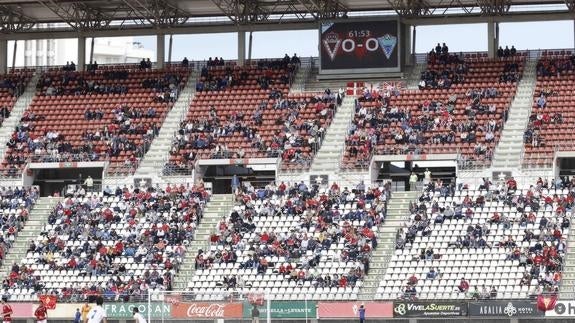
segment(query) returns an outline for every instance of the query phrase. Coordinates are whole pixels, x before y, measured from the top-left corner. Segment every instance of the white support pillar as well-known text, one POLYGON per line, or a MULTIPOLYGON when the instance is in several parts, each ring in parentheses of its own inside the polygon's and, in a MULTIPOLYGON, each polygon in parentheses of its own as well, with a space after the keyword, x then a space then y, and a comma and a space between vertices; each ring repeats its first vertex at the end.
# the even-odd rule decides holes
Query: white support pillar
POLYGON ((238 65, 242 67, 245 63, 246 40, 246 36, 245 32, 239 30, 238 35, 238 65))
POLYGON ((3 73, 7 73, 8 61, 8 42, 6 39, 2 39, 1 41, 0 39, 0 73, 5 74, 3 73))
POLYGON ((164 67, 165 57, 165 35, 163 34, 158 34, 157 37, 156 59, 156 68, 160 69, 164 67))
POLYGON ((498 23, 494 22, 488 22, 487 24, 488 30, 487 31, 488 40, 487 38, 488 44, 488 57, 490 58, 494 58, 498 55, 496 55, 498 47, 498 40, 499 34, 498 27, 498 23))
POLYGON ((86 38, 83 36, 79 36, 77 42, 78 40, 77 53, 77 70, 79 71, 83 71, 85 70, 86 60, 86 38))

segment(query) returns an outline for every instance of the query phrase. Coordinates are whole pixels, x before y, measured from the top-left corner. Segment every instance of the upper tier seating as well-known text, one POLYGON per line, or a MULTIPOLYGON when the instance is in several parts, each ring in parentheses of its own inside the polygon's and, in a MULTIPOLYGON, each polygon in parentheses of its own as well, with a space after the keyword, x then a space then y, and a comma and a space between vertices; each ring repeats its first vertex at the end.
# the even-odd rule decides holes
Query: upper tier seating
POLYGON ((307 188, 303 183, 288 187, 283 182, 278 186, 271 184, 264 188, 256 190, 246 186, 237 197, 237 205, 229 215, 220 222, 211 238, 211 248, 196 255, 196 272, 188 287, 198 299, 222 299, 234 291, 247 292, 265 292, 280 299, 356 299, 363 277, 369 269, 370 252, 377 247, 377 227, 385 218, 387 201, 389 197, 389 185, 366 190, 362 183, 353 192, 345 188, 341 189, 334 183, 330 189, 307 188))
POLYGON ((534 98, 531 116, 524 137, 525 154, 523 162, 525 166, 552 166, 554 154, 557 149, 573 150, 575 135, 573 131, 575 124, 575 112, 571 111, 575 103, 575 96, 573 92, 575 88, 575 57, 570 51, 564 52, 544 52, 537 65, 537 81, 534 93, 534 98))
POLYGON ((346 149, 342 165, 345 168, 366 167, 373 154, 406 154, 461 153, 460 162, 464 165, 471 163, 489 165, 510 105, 516 92, 516 81, 522 76, 524 57, 520 55, 501 59, 491 59, 469 56, 463 61, 451 54, 448 59, 430 58, 427 71, 423 72, 419 90, 399 91, 395 89, 385 89, 365 90, 364 95, 358 98, 355 115, 346 142, 346 149))
POLYGON ((187 82, 188 69, 176 68, 165 70, 141 70, 134 66, 117 66, 90 72, 80 72, 53 70, 46 72, 39 81, 37 87, 38 91, 9 142, 6 157, 0 169, 7 176, 18 176, 27 162, 49 162, 110 160, 109 174, 119 173, 125 174, 133 172, 150 145, 153 138, 158 132, 167 113, 177 98, 178 92, 187 82))
POLYGON ((199 159, 228 158, 273 158, 282 156, 286 162, 283 167, 287 169, 308 168, 315 147, 333 117, 335 99, 332 95, 317 93, 299 93, 289 94, 289 85, 295 74, 298 65, 288 59, 280 61, 259 61, 250 66, 241 67, 232 65, 224 66, 212 66, 204 68, 197 86, 197 93, 191 104, 186 120, 182 122, 180 131, 174 139, 169 161, 163 171, 167 175, 186 173, 193 169, 195 161, 199 159))
POLYGON ((398 233, 395 252, 377 291, 377 299, 454 299, 485 298, 512 299, 534 297, 543 291, 556 293, 561 280, 562 263, 566 250, 566 239, 569 233, 571 212, 575 196, 573 183, 549 183, 540 179, 535 185, 514 189, 518 185, 512 177, 493 186, 487 181, 476 189, 463 185, 457 189, 437 183, 427 186, 417 202, 412 205, 410 219, 398 233))
POLYGON ((33 70, 16 70, 14 71, 0 76, 0 125, 3 123, 4 119, 8 118, 19 96, 23 94, 28 83, 32 76, 33 70))
POLYGON ((31 242, 26 256, 20 263, 13 266, 10 275, 3 281, 4 295, 10 295, 11 300, 34 301, 38 294, 56 293, 62 301, 85 301, 89 296, 101 295, 110 300, 146 299, 147 289, 170 290, 174 273, 178 270, 185 253, 186 245, 193 239, 194 231, 202 216, 204 206, 209 196, 202 186, 170 186, 165 189, 149 188, 145 191, 119 188, 114 191, 106 188, 104 193, 89 193, 85 196, 70 196, 59 202, 48 218, 48 222, 38 237, 31 242))

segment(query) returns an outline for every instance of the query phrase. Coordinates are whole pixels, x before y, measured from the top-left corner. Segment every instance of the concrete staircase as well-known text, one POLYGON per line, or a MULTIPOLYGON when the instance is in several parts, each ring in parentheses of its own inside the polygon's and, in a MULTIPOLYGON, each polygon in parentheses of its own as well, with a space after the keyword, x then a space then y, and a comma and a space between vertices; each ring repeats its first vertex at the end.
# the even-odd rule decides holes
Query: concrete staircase
POLYGON ((187 290, 187 284, 192 278, 195 272, 194 268, 196 255, 200 249, 207 250, 209 247, 209 236, 214 232, 217 225, 222 218, 227 216, 234 205, 233 196, 230 194, 214 194, 204 209, 204 215, 199 225, 196 229, 194 239, 187 248, 186 253, 178 274, 175 278, 173 286, 174 290, 187 290))
POLYGON ((341 170, 340 167, 345 140, 354 109, 355 96, 345 96, 329 128, 327 129, 326 136, 308 171, 287 173, 282 172, 278 174, 278 181, 283 181, 287 183, 292 183, 302 181, 306 182, 310 180, 310 176, 325 175, 329 175, 329 182, 335 181, 343 187, 355 187, 362 179, 366 184, 371 182, 370 174, 368 170, 341 170))
POLYGON ((416 64, 410 68, 407 78, 407 88, 410 90, 415 90, 419 88, 418 86, 420 81, 421 73, 426 69, 427 65, 428 64, 425 63, 421 64, 416 64))
POLYGON ((354 109, 355 96, 347 96, 342 100, 342 104, 339 108, 331 124, 327 130, 324 140, 311 165, 310 170, 310 174, 329 174, 339 169, 346 136, 354 109))
POLYGON ((15 128, 19 123, 22 116, 24 112, 32 101, 33 98, 36 92, 36 85, 38 81, 40 76, 40 72, 36 72, 32 77, 28 83, 23 94, 18 98, 10 114, 10 117, 4 120, 0 129, 0 156, 3 161, 5 156, 4 156, 6 149, 6 144, 10 138, 15 128))
POLYGON ((521 162, 523 150, 523 136, 531 110, 533 99, 533 93, 536 81, 536 60, 527 60, 522 78, 517 87, 517 92, 514 99, 511 104, 508 119, 501 134, 501 137, 495 151, 492 166, 493 171, 514 169, 518 171, 521 167, 521 162))
POLYGON ((305 91, 305 87, 310 77, 312 67, 310 61, 303 63, 300 66, 290 87, 290 92, 297 92, 295 93, 303 92, 305 91))
POLYGON ((575 248, 572 247, 575 246, 575 231, 572 227, 566 240, 567 248, 567 253, 565 257, 563 272, 563 277, 560 288, 560 293, 559 298, 563 300, 571 300, 575 298, 575 248))
POLYGON ((29 218, 24 227, 18 234, 11 248, 7 253, 6 257, 0 267, 0 276, 2 280, 5 277, 10 273, 13 263, 17 263, 20 264, 20 261, 26 257, 29 242, 37 237, 42 230, 52 209, 60 199, 51 197, 40 197, 29 214, 29 218))
POLYGON ((180 122, 185 118, 191 102, 194 96, 197 73, 195 70, 188 76, 188 81, 180 93, 177 101, 167 115, 163 123, 158 136, 153 141, 150 148, 144 157, 134 176, 135 177, 152 177, 161 176, 162 172, 168 153, 171 148, 174 135, 180 128, 180 122))
POLYGON ((392 197, 388 205, 387 216, 384 223, 378 227, 378 247, 374 250, 371 258, 369 274, 364 279, 362 287, 358 296, 360 300, 374 300, 379 284, 386 271, 389 261, 394 253, 396 233, 404 224, 409 211, 409 203, 417 198, 420 192, 415 191, 413 192, 393 192, 392 197))

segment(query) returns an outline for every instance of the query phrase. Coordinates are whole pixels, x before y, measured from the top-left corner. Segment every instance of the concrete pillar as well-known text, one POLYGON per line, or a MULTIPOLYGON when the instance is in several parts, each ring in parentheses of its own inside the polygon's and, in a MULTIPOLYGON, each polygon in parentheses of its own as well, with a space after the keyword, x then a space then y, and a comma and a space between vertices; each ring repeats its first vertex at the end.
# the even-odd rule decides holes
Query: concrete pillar
POLYGON ((77 42, 78 40, 77 59, 77 70, 79 71, 83 71, 85 70, 86 60, 86 38, 83 36, 79 36, 77 42))
POLYGON ((164 67, 165 57, 165 35, 163 34, 158 34, 157 37, 156 59, 156 68, 160 69, 164 67))
POLYGON ((252 56, 252 46, 253 36, 253 32, 250 31, 249 36, 248 54, 248 62, 251 62, 252 56))
POLYGON ((94 63, 95 59, 94 58, 94 51, 95 41, 94 37, 91 38, 91 42, 90 51, 89 60, 91 64, 94 63))
POLYGON ((413 64, 412 61, 412 53, 411 55, 412 49, 411 51, 412 42, 411 25, 402 23, 401 26, 401 36, 403 39, 401 40, 402 46, 403 48, 401 52, 403 56, 402 59, 402 64, 405 66, 410 66, 413 64))
MULTIPOLYGON (((416 27, 414 24, 413 28, 412 37, 412 41, 411 52, 414 57, 415 57, 416 51, 416 27)), ((416 63, 415 61, 414 64, 416 63)))
MULTIPOLYGON (((12 66, 12 70, 16 69, 15 68, 15 66, 17 54, 18 41, 16 40, 15 39, 13 49, 12 66)), ((26 66, 26 57, 24 60, 24 66, 26 66)))
POLYGON ((4 73, 3 74, 7 72, 8 62, 8 56, 7 58, 8 50, 8 42, 6 39, 2 39, 1 41, 0 39, 0 73, 4 73))
POLYGON ((173 35, 170 35, 169 39, 168 56, 168 65, 171 65, 172 59, 172 55, 173 39, 173 35))
POLYGON ((246 36, 245 32, 239 31, 238 34, 238 65, 243 66, 245 63, 246 40, 246 36))
POLYGON ((495 24, 495 37, 494 42, 495 52, 496 54, 498 47, 499 49, 500 44, 499 43, 499 24, 497 21, 495 24))
POLYGON ((488 37, 488 57, 491 58, 495 58, 496 56, 497 51, 498 47, 498 23, 494 22, 488 22, 487 26, 488 28, 488 33, 487 31, 488 37))

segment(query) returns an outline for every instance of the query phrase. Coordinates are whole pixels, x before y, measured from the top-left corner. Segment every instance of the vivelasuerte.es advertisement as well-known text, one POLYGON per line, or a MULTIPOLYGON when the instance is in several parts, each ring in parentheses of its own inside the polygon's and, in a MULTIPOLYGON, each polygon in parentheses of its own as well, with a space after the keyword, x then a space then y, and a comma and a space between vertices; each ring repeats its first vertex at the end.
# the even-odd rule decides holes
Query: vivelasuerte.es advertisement
POLYGON ((451 316, 455 317, 462 316, 467 316, 468 310, 466 303, 454 302, 432 302, 428 303, 414 302, 394 302, 394 317, 447 317, 451 316))

